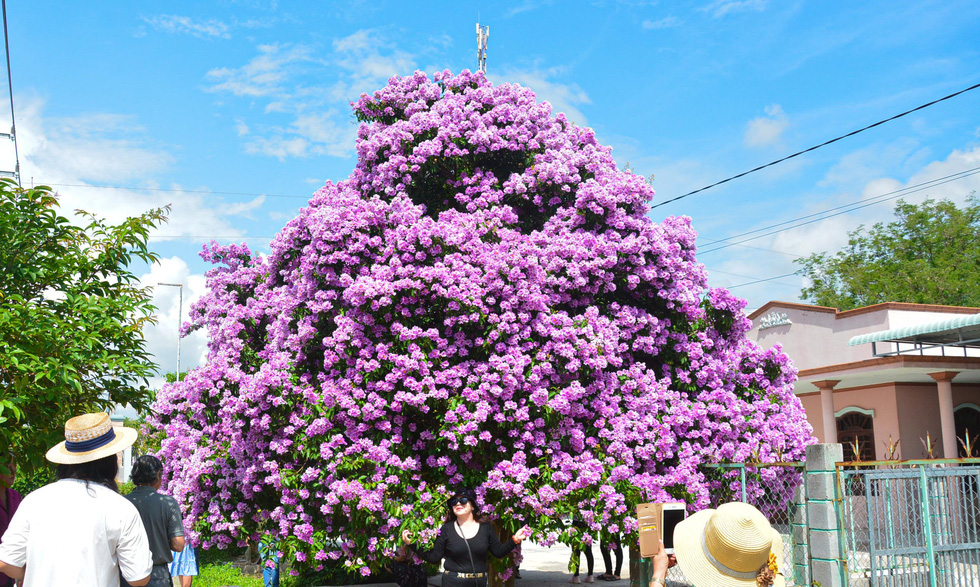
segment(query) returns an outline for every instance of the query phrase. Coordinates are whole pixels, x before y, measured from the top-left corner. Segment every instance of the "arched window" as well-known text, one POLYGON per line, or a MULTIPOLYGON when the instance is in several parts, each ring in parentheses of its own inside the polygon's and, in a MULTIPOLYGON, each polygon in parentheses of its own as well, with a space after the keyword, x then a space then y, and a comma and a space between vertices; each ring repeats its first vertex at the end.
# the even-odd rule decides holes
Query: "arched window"
POLYGON ((874 442, 873 411, 865 410, 858 408, 847 408, 837 414, 836 420, 838 441, 843 445, 843 462, 856 461, 874 461, 876 452, 874 442), (854 447, 856 443, 859 452, 855 452, 854 447))
POLYGON ((954 409, 954 421, 957 440, 957 450, 959 458, 965 458, 972 455, 967 455, 962 441, 969 435, 973 456, 980 456, 980 446, 976 446, 979 442, 975 441, 980 434, 980 407, 973 404, 961 404, 954 409))

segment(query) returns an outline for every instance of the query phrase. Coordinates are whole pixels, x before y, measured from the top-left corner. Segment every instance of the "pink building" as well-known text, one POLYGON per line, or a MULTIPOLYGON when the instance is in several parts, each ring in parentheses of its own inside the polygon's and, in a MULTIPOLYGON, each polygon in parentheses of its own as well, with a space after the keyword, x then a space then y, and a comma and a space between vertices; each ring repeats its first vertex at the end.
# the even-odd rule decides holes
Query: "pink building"
POLYGON ((773 301, 748 315, 754 324, 748 335, 765 349, 779 343, 800 372, 795 391, 820 442, 842 442, 846 461, 855 459, 853 444, 856 438, 860 460, 913 459, 926 457, 925 439, 932 440, 934 457, 966 456, 961 441, 969 430, 971 440, 980 434, 980 308, 971 308, 889 302, 841 312, 833 308, 773 301))

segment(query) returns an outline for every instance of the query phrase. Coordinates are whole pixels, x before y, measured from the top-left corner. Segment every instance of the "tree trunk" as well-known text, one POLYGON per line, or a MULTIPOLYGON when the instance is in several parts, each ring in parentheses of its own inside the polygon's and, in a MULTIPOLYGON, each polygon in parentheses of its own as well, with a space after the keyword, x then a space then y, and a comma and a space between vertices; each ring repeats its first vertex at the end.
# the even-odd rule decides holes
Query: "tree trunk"
MULTIPOLYGON (((488 576, 488 587, 514 587, 515 578, 513 572, 510 578, 505 581, 500 578, 500 575, 493 564, 488 564, 489 571, 488 576)), ((498 538, 501 542, 512 539, 512 535, 503 528, 498 519, 491 523, 493 528, 497 534, 498 538)), ((508 565, 512 568, 514 567, 512 558, 510 555, 501 562, 511 563, 508 565)))

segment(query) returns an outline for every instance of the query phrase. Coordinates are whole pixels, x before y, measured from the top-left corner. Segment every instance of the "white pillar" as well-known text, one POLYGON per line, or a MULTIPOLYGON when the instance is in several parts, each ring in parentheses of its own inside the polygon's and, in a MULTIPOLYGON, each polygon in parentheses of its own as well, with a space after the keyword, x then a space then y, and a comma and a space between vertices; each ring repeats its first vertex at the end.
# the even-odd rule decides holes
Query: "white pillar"
POLYGON ((955 432, 954 409, 952 395, 952 380, 960 372, 954 371, 945 371, 928 374, 937 382, 942 439, 943 458, 956 458, 958 454, 955 432))
POLYGON ((840 383, 840 380, 824 380, 812 382, 820 391, 821 409, 823 424, 823 437, 820 441, 825 444, 837 443, 837 429, 834 406, 833 395, 833 390, 836 385, 840 383))

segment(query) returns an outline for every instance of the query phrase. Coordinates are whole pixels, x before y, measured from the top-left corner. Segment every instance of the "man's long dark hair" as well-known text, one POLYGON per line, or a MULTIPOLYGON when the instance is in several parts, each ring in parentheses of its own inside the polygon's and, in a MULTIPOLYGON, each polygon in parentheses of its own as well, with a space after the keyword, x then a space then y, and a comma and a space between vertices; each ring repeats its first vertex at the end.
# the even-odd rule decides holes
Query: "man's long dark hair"
POLYGON ((118 461, 116 455, 111 455, 97 460, 78 464, 59 464, 57 468, 57 476, 58 480, 67 479, 74 479, 86 481, 86 485, 90 482, 103 486, 118 493, 118 487, 115 480, 118 470, 118 461))

